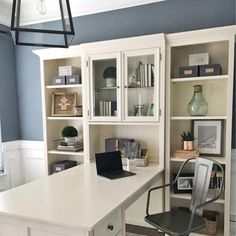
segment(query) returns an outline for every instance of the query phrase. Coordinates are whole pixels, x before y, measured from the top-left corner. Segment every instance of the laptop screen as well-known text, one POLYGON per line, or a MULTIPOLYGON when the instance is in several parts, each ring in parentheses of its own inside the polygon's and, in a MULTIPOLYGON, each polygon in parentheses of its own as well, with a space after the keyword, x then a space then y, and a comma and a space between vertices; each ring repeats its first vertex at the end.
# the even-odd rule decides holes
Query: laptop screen
POLYGON ((112 152, 96 153, 95 156, 96 162, 97 174, 105 173, 110 172, 116 170, 123 170, 122 162, 121 159, 121 155, 120 151, 114 151, 112 152))

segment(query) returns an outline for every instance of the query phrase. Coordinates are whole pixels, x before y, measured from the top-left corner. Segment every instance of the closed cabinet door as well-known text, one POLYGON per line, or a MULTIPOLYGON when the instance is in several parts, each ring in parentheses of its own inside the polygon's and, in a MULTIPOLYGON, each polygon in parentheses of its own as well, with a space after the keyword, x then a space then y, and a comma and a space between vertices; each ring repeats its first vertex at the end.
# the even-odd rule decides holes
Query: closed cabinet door
POLYGON ((160 66, 160 55, 159 48, 152 48, 148 49, 129 51, 123 52, 123 76, 124 80, 123 87, 124 91, 123 108, 123 117, 122 117, 124 121, 141 122, 159 122, 159 88, 160 66))
POLYGON ((108 53, 104 54, 97 54, 89 56, 89 63, 90 85, 90 120, 93 121, 106 121, 104 122, 121 121, 121 90, 120 92, 121 83, 120 79, 121 75, 120 57, 120 53, 108 53))

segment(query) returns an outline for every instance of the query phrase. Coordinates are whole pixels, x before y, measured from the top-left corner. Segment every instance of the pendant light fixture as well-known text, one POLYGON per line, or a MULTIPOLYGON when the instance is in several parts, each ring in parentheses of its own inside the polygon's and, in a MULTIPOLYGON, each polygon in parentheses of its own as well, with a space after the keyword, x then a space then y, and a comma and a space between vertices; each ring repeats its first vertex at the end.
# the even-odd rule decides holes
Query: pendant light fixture
POLYGON ((32 8, 32 0, 13 0, 12 12, 11 25, 11 29, 14 41, 18 45, 32 46, 51 47, 68 47, 71 43, 74 36, 74 29, 72 17, 70 7, 69 0, 36 0, 32 8))

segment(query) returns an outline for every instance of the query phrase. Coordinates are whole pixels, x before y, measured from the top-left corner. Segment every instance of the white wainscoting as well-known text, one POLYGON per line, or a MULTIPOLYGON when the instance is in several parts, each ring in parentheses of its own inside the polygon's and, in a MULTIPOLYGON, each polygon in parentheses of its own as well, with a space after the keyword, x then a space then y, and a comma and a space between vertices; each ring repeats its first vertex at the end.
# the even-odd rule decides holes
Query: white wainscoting
POLYGON ((231 235, 234 236, 236 235, 236 187, 235 183, 236 177, 236 149, 233 149, 232 151, 232 155, 231 172, 231 208, 231 217, 230 215, 231 223, 231 227, 230 225, 231 231, 231 235))
POLYGON ((3 152, 5 168, 5 175, 0 176, 0 190, 12 188, 30 182, 39 178, 45 175, 45 161, 43 145, 43 141, 26 141, 21 140, 8 142, 3 143, 3 152))

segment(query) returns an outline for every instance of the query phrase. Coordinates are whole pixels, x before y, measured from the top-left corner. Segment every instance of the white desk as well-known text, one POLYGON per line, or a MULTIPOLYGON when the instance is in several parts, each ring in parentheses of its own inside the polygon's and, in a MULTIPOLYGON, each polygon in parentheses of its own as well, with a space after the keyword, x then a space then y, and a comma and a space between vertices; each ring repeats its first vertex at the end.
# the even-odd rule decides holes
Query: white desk
POLYGON ((88 163, 39 180, 0 194, 0 236, 89 236, 124 235, 124 224, 125 226, 124 215, 125 209, 150 187, 158 178, 163 169, 154 164, 147 167, 137 169, 137 175, 130 177, 115 180, 111 180, 97 176, 94 163, 88 163), (107 226, 110 225, 110 230, 107 226))

